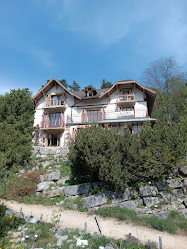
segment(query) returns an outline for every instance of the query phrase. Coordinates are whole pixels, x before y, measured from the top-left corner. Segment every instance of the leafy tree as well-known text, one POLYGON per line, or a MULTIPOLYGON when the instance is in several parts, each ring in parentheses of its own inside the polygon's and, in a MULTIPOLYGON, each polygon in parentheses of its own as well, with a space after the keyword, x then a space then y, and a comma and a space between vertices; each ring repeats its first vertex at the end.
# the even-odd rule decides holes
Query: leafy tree
POLYGON ((28 160, 30 156, 30 152, 32 148, 31 144, 32 136, 34 113, 34 105, 31 99, 31 92, 27 88, 25 89, 11 90, 10 93, 6 93, 4 96, 0 96, 0 168, 7 169, 16 169, 17 166, 22 165, 28 160))
POLYGON ((68 84, 66 80, 64 79, 58 81, 60 82, 60 83, 67 88, 68 88, 68 84))
POLYGON ((186 87, 185 83, 186 79, 186 75, 182 72, 180 67, 175 60, 171 57, 164 58, 160 58, 151 63, 149 67, 144 71, 143 78, 144 83, 156 92, 157 94, 152 115, 157 118, 167 121, 171 121, 175 123, 179 121, 183 115, 185 107, 186 99, 186 87))
POLYGON ((69 85, 70 92, 71 91, 79 91, 80 89, 80 85, 75 81, 73 81, 72 85, 69 85))
POLYGON ((73 175, 75 176, 80 175, 89 175, 95 180, 102 180, 105 185, 112 189, 119 189, 125 187, 127 182, 128 176, 125 171, 121 171, 122 167, 121 162, 121 156, 119 148, 120 142, 119 144, 120 136, 116 132, 109 129, 105 129, 95 124, 90 127, 84 129, 76 135, 75 141, 72 141, 71 146, 70 144, 69 158, 71 162, 73 175))
POLYGON ((114 85, 110 82, 104 79, 101 81, 101 89, 110 88, 114 85))

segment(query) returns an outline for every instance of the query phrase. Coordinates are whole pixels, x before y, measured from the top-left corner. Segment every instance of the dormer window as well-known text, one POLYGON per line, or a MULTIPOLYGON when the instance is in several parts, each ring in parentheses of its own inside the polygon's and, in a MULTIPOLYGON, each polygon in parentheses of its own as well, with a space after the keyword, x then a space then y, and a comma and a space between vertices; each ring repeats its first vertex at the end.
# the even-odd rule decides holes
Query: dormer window
POLYGON ((85 93, 86 95, 84 96, 89 97, 97 95, 97 92, 95 88, 94 89, 91 85, 89 86, 85 89, 85 93))

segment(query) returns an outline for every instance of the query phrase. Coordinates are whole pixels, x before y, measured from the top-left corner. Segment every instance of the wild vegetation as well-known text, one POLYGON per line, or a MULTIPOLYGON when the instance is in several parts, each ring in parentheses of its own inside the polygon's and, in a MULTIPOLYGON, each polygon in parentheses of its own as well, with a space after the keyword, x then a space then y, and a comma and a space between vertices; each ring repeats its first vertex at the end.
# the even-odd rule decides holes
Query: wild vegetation
POLYGON ((148 248, 157 249, 157 243, 148 240, 144 245, 137 239, 132 236, 127 236, 125 240, 124 239, 118 240, 111 238, 94 234, 90 234, 83 231, 67 229, 60 229, 60 236, 58 233, 58 225, 60 221, 60 213, 54 213, 51 223, 39 221, 35 224, 31 224, 22 218, 18 218, 14 215, 6 215, 6 207, 3 203, 0 206, 0 217, 1 221, 0 226, 0 248, 42 248, 61 248, 65 249, 74 248, 79 248, 81 247, 76 245, 78 238, 82 240, 87 240, 89 248, 91 249, 99 248, 99 246, 114 246, 119 248, 130 249, 150 249, 148 248), (58 240, 62 235, 65 238, 61 245, 57 245, 58 240))
POLYGON ((95 125, 86 128, 76 135, 75 141, 72 142, 70 148, 69 157, 71 164, 73 175, 76 176, 79 174, 84 175, 88 175, 95 180, 101 180, 109 189, 114 190, 122 189, 125 187, 135 185, 141 182, 153 182, 167 179, 172 172, 178 160, 185 154, 187 141, 185 132, 182 124, 175 126, 169 123, 164 123, 158 120, 154 127, 152 128, 149 122, 143 126, 140 134, 131 134, 126 128, 121 136, 119 136, 118 132, 107 128, 103 129, 102 127, 95 125))
POLYGON ((32 148, 31 143, 33 126, 34 110, 34 104, 31 98, 31 92, 27 89, 17 90, 11 90, 10 93, 7 93, 3 96, 0 95, 0 179, 7 173, 16 172, 18 167, 23 166, 29 160, 30 156, 30 152, 32 148))

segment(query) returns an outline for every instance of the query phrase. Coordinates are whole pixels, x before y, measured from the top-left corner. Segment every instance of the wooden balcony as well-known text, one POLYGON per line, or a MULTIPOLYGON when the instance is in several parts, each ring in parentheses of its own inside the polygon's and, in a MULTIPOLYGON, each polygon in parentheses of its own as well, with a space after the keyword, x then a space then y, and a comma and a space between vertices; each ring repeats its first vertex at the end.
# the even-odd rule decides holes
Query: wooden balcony
POLYGON ((120 122, 131 119, 142 118, 147 118, 148 116, 147 109, 141 109, 137 110, 121 111, 118 112, 110 111, 105 111, 100 114, 100 117, 96 116, 97 115, 90 116, 91 113, 90 112, 88 116, 87 113, 83 112, 83 114, 76 114, 71 116, 67 116, 67 123, 72 124, 76 124, 91 123, 95 122, 97 123, 107 122, 113 122, 111 121, 117 122, 117 120, 120 122))
POLYGON ((41 126, 40 126, 42 130, 47 131, 60 131, 65 129, 64 119, 54 120, 54 121, 42 119, 44 120, 41 122, 41 126))
POLYGON ((66 108, 66 101, 64 100, 58 100, 54 99, 56 100, 47 99, 46 103, 43 109, 52 111, 56 111, 61 110, 66 108))
POLYGON ((121 104, 119 105, 123 104, 128 105, 126 104, 130 105, 134 104, 136 102, 135 98, 135 94, 125 94, 121 95, 118 95, 117 102, 117 104, 121 104))

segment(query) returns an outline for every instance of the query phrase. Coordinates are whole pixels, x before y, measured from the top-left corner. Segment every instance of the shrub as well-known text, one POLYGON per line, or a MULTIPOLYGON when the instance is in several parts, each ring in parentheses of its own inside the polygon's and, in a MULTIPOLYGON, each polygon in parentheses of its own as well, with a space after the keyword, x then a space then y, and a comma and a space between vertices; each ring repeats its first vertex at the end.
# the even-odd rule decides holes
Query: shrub
POLYGON ((158 120, 158 121, 152 128, 150 122, 144 124, 140 134, 131 134, 128 129, 125 129, 121 137, 118 132, 111 129, 105 128, 104 129, 100 126, 93 125, 84 129, 76 135, 75 139, 70 146, 69 158, 71 162, 73 175, 77 177, 77 175, 90 175, 95 180, 100 180, 109 188, 113 190, 123 189, 125 187, 129 185, 136 185, 141 182, 150 182, 161 181, 167 178, 174 168, 180 157, 186 153, 186 135, 184 134, 185 128, 184 123, 175 127, 169 123, 164 123, 158 120))
MULTIPOLYGON (((6 216, 6 209, 7 209, 5 205, 4 204, 0 204, 0 222, 1 220, 0 225, 0 238, 1 238, 5 237, 8 231, 16 228, 21 224, 24 224, 24 219, 18 218, 12 215, 6 216)), ((1 243, 0 245, 1 247, 1 243)))
POLYGON ((40 175, 42 170, 41 170, 37 172, 34 172, 26 173, 20 176, 16 175, 14 175, 7 186, 5 193, 3 197, 8 198, 13 198, 16 196, 20 196, 22 197, 27 195, 29 196, 36 192, 37 185, 40 181, 40 175))
POLYGON ((113 189, 117 189, 124 188, 127 184, 128 176, 126 168, 125 169, 121 163, 120 142, 121 137, 119 136, 117 132, 107 128, 104 129, 100 126, 96 126, 95 124, 90 127, 84 129, 76 135, 75 141, 72 141, 70 146, 69 157, 71 164, 73 176, 82 175, 89 175, 95 180, 101 180, 106 185, 113 189))

